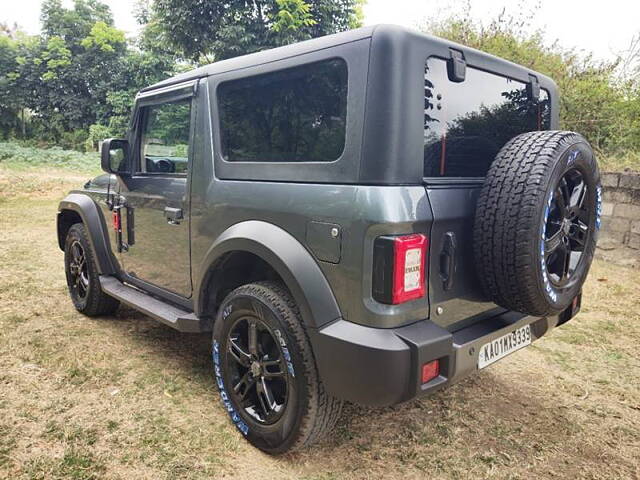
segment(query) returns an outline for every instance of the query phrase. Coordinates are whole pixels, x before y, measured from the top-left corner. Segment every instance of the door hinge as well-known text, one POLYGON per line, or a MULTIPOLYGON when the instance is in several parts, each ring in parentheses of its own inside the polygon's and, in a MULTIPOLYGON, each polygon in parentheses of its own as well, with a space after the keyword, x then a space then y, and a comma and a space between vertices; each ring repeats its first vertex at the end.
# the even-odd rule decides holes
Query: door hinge
POLYGON ((449 49, 450 58, 447 62, 447 68, 448 76, 449 80, 456 83, 460 83, 465 81, 466 75, 466 61, 463 52, 458 50, 449 49))

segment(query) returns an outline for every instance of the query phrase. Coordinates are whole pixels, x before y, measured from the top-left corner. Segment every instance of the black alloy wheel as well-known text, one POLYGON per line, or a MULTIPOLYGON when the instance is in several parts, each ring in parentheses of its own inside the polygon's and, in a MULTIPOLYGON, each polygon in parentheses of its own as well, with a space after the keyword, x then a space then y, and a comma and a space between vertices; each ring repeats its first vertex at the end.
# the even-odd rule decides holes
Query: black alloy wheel
POLYGON ((555 287, 565 287, 571 282, 583 255, 590 234, 591 216, 596 214, 593 209, 586 210, 585 205, 589 205, 593 202, 585 199, 590 195, 594 195, 589 190, 583 178, 583 174, 577 169, 570 169, 561 178, 556 186, 546 220, 544 251, 546 265, 550 280, 555 287))
POLYGON ((282 284, 271 281, 261 281, 241 286, 229 293, 221 304, 213 327, 212 354, 215 378, 223 405, 233 424, 251 444, 270 454, 279 454, 309 446, 329 432, 339 418, 342 402, 328 394, 318 374, 311 347, 299 309, 290 292, 282 284))
POLYGON ((238 319, 229 330, 227 341, 228 348, 224 356, 226 370, 230 375, 230 383, 233 387, 229 392, 235 403, 251 418, 260 424, 269 425, 278 421, 284 413, 287 403, 290 389, 284 356, 273 333, 266 323, 254 316, 246 316, 238 319))
POLYGON ((86 300, 90 287, 88 268, 85 251, 79 240, 74 240, 71 244, 70 248, 69 271, 70 279, 69 286, 81 302, 86 300))
POLYGON ((64 246, 65 273, 70 296, 76 310, 88 316, 108 315, 114 313, 119 305, 119 301, 103 292, 100 285, 99 274, 93 251, 90 244, 85 226, 81 222, 71 226, 67 233, 64 246))

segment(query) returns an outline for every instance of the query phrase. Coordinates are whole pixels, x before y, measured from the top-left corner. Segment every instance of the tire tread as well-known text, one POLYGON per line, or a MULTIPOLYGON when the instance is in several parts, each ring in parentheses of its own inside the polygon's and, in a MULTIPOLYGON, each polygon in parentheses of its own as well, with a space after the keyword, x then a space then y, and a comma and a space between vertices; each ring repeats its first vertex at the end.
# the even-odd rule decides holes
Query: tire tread
POLYGON ((308 447, 326 436, 334 427, 341 414, 342 401, 328 394, 319 376, 309 339, 302 322, 298 306, 287 289, 279 283, 272 281, 262 281, 242 286, 230 293, 223 303, 234 296, 239 295, 255 296, 264 300, 277 310, 281 319, 285 322, 290 334, 294 336, 296 345, 303 359, 304 376, 309 394, 307 411, 303 413, 297 436, 293 441, 283 446, 282 451, 275 451, 271 453, 290 452, 308 447))
POLYGON ((539 216, 544 203, 550 178, 560 156, 567 148, 579 142, 587 142, 578 133, 565 131, 538 131, 521 134, 512 139, 501 149, 489 170, 478 200, 473 232, 474 256, 478 278, 486 295, 499 305, 518 312, 539 316, 555 313, 543 295, 537 277, 537 246, 540 224, 539 216))

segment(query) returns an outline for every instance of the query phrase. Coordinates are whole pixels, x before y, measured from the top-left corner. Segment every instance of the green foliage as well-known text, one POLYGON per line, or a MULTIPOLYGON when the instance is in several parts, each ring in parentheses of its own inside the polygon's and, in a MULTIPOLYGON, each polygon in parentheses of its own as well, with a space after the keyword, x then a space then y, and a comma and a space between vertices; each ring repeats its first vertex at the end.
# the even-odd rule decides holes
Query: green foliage
POLYGON ((135 93, 143 87, 172 75, 175 71, 176 57, 162 50, 162 42, 153 29, 145 29, 137 48, 128 44, 123 32, 115 28, 109 7, 98 0, 75 0, 71 8, 65 8, 60 0, 46 0, 41 7, 42 34, 30 37, 13 31, 9 34, 0 31, 0 138, 18 137, 25 138, 36 137, 41 141, 57 144, 70 148, 97 147, 96 131, 108 132, 113 136, 122 136, 126 130, 135 93), (91 129, 92 124, 105 127, 91 129))
POLYGON ((85 138, 87 128, 102 116, 106 117, 110 113, 105 97, 109 90, 122 88, 124 71, 122 57, 125 52, 124 35, 112 27, 113 22, 109 9, 97 0, 76 0, 72 9, 65 9, 59 0, 46 0, 42 8, 42 35, 17 41, 18 65, 15 72, 21 92, 22 106, 33 113, 34 130, 49 140, 71 146, 84 143, 76 131, 83 129, 85 138))
POLYGON ((59 144, 67 148, 96 149, 102 136, 122 137, 126 132, 135 95, 138 90, 193 66, 180 58, 205 58, 209 54, 218 59, 344 30, 360 23, 363 0, 268 0, 250 4, 242 0, 225 3, 209 0, 173 0, 139 1, 137 19, 144 27, 139 37, 132 42, 128 42, 123 32, 115 28, 110 8, 100 0, 75 0, 69 8, 60 0, 44 0, 41 11, 42 33, 37 36, 27 36, 8 26, 0 29, 0 138, 37 138, 39 143, 59 144))
POLYGON ((45 81, 49 81, 58 78, 58 72, 71 65, 71 51, 66 47, 64 39, 55 35, 49 39, 39 58, 34 58, 34 64, 37 65, 46 64, 46 70, 41 77, 45 81))
POLYGON ((622 150, 608 154, 599 155, 598 161, 601 171, 618 171, 631 170, 640 172, 640 150, 622 150))
POLYGON ((549 76, 556 82, 560 90, 560 112, 561 128, 581 132, 599 151, 612 153, 621 151, 638 149, 640 145, 640 89, 620 86, 615 75, 618 61, 606 62, 597 61, 590 56, 583 57, 573 50, 564 48, 557 44, 548 45, 543 42, 544 31, 532 31, 529 27, 533 14, 525 12, 514 17, 503 14, 485 25, 473 20, 468 7, 458 15, 425 25, 423 29, 432 34, 487 52, 533 69, 549 76))
POLYGON ((107 126, 99 124, 95 124, 90 126, 87 138, 84 145, 86 151, 96 151, 98 148, 100 143, 103 140, 114 136, 112 134, 111 129, 107 126))
POLYGON ((98 21, 93 26, 89 35, 79 43, 86 49, 96 48, 104 52, 115 52, 117 46, 125 44, 125 37, 123 32, 108 25, 102 21, 98 21))
POLYGON ((17 131, 20 125, 20 103, 16 97, 16 87, 15 83, 16 77, 15 71, 18 66, 18 50, 15 41, 8 36, 0 36, 0 138, 6 138, 17 131))
POLYGON ((214 0, 154 0, 149 17, 161 34, 175 50, 185 57, 197 62, 223 59, 346 30, 360 25, 362 0, 263 0, 248 2, 244 0, 232 0, 225 2, 214 0))
POLYGON ((94 172, 100 169, 100 161, 97 153, 82 153, 71 150, 67 150, 57 147, 46 149, 24 146, 14 142, 0 142, 0 165, 14 168, 37 167, 53 167, 76 171, 87 172, 94 172))
POLYGON ((293 34, 302 28, 312 26, 318 22, 312 16, 310 12, 310 6, 302 0, 275 0, 279 11, 270 19, 273 21, 272 30, 281 34, 293 34))

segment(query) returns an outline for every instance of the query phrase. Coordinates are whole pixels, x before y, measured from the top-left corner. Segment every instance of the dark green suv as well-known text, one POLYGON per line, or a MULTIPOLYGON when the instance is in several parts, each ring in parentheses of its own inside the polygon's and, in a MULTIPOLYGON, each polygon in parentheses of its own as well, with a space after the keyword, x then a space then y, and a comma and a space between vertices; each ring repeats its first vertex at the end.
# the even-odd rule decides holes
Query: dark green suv
POLYGON ((212 331, 213 375, 233 423, 252 444, 272 454, 311 444, 337 422, 343 400, 374 406, 392 405, 441 388, 531 343, 576 314, 580 307, 581 289, 593 256, 599 222, 601 195, 598 170, 591 147, 577 133, 558 131, 558 90, 549 77, 463 46, 396 27, 378 25, 211 64, 144 89, 138 94, 127 138, 106 140, 102 147, 102 174, 60 202, 57 226, 71 297, 77 309, 88 315, 108 315, 123 302, 176 329, 187 332, 212 331))

